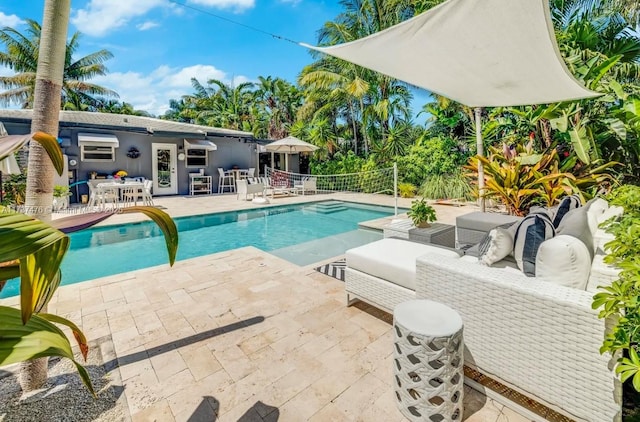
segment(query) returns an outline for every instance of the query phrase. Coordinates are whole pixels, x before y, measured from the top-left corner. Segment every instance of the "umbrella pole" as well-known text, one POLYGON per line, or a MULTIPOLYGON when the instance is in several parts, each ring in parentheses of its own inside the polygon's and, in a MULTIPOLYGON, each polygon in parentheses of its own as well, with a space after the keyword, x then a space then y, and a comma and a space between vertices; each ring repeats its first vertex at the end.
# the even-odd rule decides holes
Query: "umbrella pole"
MULTIPOLYGON (((484 151, 482 133, 482 124, 481 119, 482 107, 475 107, 475 124, 476 132, 477 154, 479 156, 484 156, 484 151)), ((484 167, 482 162, 478 161, 478 182, 479 204, 481 212, 485 212, 484 184, 485 186, 484 173, 484 167)))

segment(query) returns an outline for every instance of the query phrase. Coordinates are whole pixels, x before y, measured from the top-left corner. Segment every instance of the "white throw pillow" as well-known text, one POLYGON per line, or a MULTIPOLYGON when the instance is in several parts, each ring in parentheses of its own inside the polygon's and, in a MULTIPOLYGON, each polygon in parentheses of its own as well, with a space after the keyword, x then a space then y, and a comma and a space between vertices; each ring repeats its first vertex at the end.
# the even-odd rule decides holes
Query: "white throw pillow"
POLYGON ((564 235, 559 235, 543 242, 539 248, 536 257, 535 275, 542 280, 577 289, 585 290, 589 277, 591 266, 591 257, 586 245, 580 240, 572 236, 564 235))
POLYGON ((507 257, 513 251, 513 235, 509 229, 498 227, 491 230, 488 235, 488 239, 480 247, 478 260, 484 265, 491 265, 507 257))

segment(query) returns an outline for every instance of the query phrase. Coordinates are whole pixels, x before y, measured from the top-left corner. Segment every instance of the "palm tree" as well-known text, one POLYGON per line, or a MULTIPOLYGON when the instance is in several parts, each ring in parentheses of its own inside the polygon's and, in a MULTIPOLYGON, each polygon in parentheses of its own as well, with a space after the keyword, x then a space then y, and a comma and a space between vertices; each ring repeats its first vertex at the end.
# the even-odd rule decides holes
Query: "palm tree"
POLYGON ((187 95, 183 97, 185 103, 193 106, 196 110, 194 123, 238 130, 243 130, 251 120, 250 106, 254 100, 253 83, 248 82, 242 83, 235 87, 227 84, 222 81, 214 79, 207 81, 207 86, 202 85, 197 79, 193 78, 192 84, 196 92, 192 95, 187 95))
MULTIPOLYGON (((0 53, 0 64, 7 66, 17 73, 11 76, 0 77, 0 86, 8 90, 0 94, 0 99, 5 105, 15 101, 25 108, 32 108, 34 104, 34 95, 42 29, 38 22, 26 19, 27 29, 25 34, 21 33, 14 28, 6 27, 0 30, 0 41, 6 45, 6 51, 0 53)), ((103 62, 113 57, 112 53, 104 49, 93 53, 74 61, 73 56, 78 49, 80 33, 76 31, 65 45, 64 65, 61 98, 61 104, 73 104, 74 109, 81 109, 83 104, 90 106, 94 106, 98 103, 94 96, 118 97, 117 93, 101 86, 87 82, 93 77, 107 74, 107 69, 103 62)))
MULTIPOLYGON (((58 133, 60 102, 64 75, 66 39, 70 12, 70 0, 46 0, 44 5, 43 30, 38 24, 38 56, 37 63, 33 68, 33 114, 31 132, 41 131, 57 137, 58 133)), ((50 221, 52 211, 54 166, 47 152, 39 142, 31 142, 29 149, 25 209, 27 214, 44 221, 50 221)), ((35 360, 24 362, 21 369, 21 385, 24 391, 30 391, 43 387, 47 377, 47 358, 40 358, 35 360)), ((32 44, 21 45, 29 48, 32 53, 36 50, 32 44)), ((21 67, 15 70, 22 72, 26 69, 21 67)), ((33 54, 28 57, 29 61, 35 58, 33 54)))
POLYGON ((296 87, 283 79, 279 78, 267 77, 259 76, 254 101, 257 106, 256 111, 258 120, 263 117, 267 119, 267 136, 271 139, 280 139, 286 137, 289 133, 289 128, 295 121, 297 111, 301 104, 302 100, 302 95, 296 87))

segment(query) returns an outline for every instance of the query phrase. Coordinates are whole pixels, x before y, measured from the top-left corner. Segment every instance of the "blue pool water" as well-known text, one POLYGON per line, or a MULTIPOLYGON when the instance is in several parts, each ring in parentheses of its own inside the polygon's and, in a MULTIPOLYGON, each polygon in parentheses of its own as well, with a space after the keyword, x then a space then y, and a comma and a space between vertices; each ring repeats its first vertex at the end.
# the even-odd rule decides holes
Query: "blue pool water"
MULTIPOLYGON (((334 201, 314 203, 185 217, 175 219, 180 235, 177 259, 181 260, 252 245, 300 265, 306 265, 341 254, 347 249, 382 238, 382 233, 358 228, 358 223, 365 221, 392 215, 393 208, 334 201)), ((71 234, 71 245, 62 265, 63 285, 168 263, 164 236, 153 222, 137 223, 94 228, 71 234)), ((19 294, 18 280, 11 280, 0 293, 0 298, 19 294)))

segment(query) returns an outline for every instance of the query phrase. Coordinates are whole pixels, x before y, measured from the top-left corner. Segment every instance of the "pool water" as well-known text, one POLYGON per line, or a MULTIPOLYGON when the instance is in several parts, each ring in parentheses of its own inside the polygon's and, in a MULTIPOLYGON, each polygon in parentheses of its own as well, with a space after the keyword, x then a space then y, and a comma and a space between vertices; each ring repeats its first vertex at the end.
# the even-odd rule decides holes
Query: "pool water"
MULTIPOLYGON (((247 246, 252 246, 286 259, 298 265, 307 265, 344 253, 347 249, 380 239, 383 235, 378 231, 359 229, 357 223, 393 215, 393 208, 335 201, 322 201, 313 203, 185 217, 174 219, 180 234, 177 261, 247 246)), ((62 264, 63 285, 70 284, 167 263, 168 259, 164 238, 159 228, 152 222, 136 223, 94 228, 70 234, 71 246, 62 264)), ((19 280, 11 280, 0 293, 0 297, 7 297, 19 294, 19 280)))

